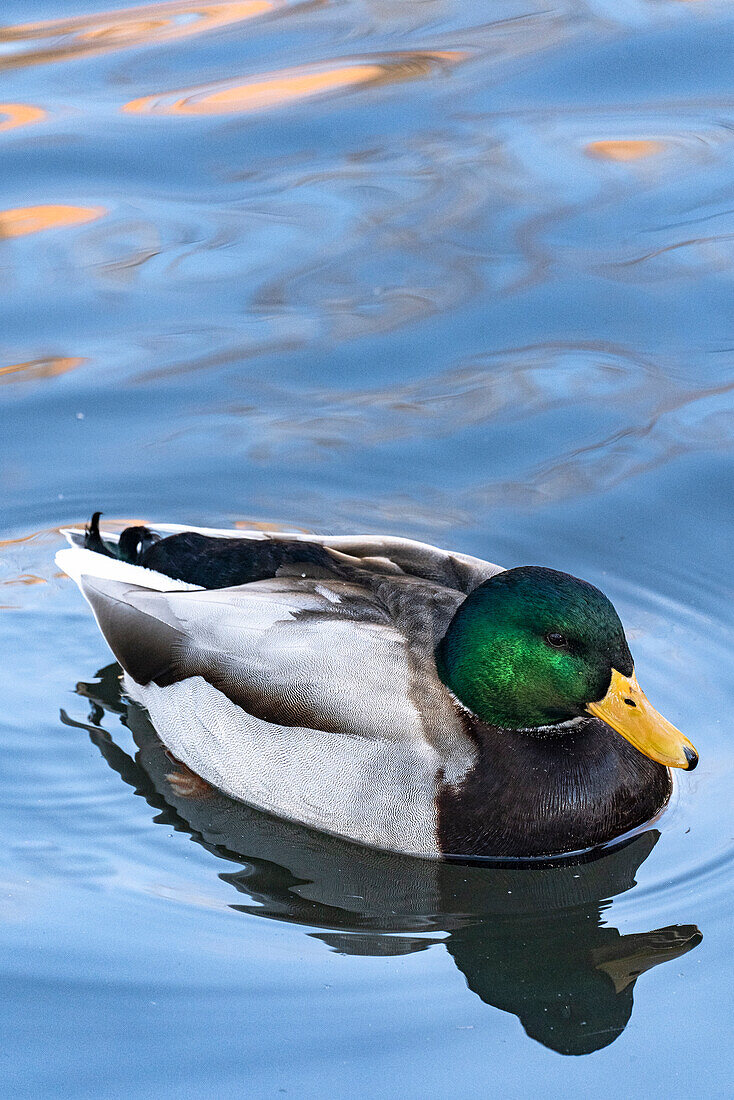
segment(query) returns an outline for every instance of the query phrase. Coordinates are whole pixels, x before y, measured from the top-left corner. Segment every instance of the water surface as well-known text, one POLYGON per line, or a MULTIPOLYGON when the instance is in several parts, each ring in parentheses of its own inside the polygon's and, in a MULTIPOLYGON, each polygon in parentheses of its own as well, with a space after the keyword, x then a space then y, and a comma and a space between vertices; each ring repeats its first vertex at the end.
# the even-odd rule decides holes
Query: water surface
POLYGON ((101 0, 4 0, 0 33, 0 280, 0 748, 0 947, 4 1092, 32 1096, 507 1096, 723 1096, 731 1093, 732 783, 732 453, 734 449, 734 15, 726 2, 665 0, 460 3, 456 0, 176 0, 121 8, 101 0), (114 521, 134 519, 406 534, 511 565, 534 563, 568 570, 601 585, 622 613, 646 692, 700 749, 700 768, 680 778, 671 808, 629 845, 582 866, 527 870, 427 863, 368 852, 282 823, 205 792, 166 758, 143 714, 123 701, 109 654, 75 588, 52 565, 61 525, 83 521, 99 507, 114 521))

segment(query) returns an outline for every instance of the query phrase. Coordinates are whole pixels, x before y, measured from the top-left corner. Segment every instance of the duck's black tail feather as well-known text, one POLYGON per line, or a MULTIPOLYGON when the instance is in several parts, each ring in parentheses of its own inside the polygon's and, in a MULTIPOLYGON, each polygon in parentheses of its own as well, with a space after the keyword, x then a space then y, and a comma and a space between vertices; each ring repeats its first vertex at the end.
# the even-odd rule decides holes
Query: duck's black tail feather
POLYGON ((162 538, 142 525, 123 529, 118 543, 108 542, 100 535, 99 524, 100 512, 95 512, 85 532, 84 548, 131 564, 143 566, 173 578, 208 589, 227 587, 275 577, 279 570, 302 565, 311 573, 316 569, 323 575, 333 575, 337 565, 325 547, 304 541, 217 537, 186 531, 162 538))
POLYGON ((319 545, 297 541, 207 536, 198 532, 182 532, 167 537, 147 547, 137 560, 138 564, 203 588, 212 589, 234 586, 275 577, 281 569, 299 564, 310 572, 316 567, 331 574, 335 563, 326 550, 319 545))
POLYGON ((102 511, 98 511, 93 514, 90 522, 85 529, 84 540, 84 548, 94 551, 108 557, 117 558, 116 548, 112 547, 102 539, 99 528, 99 521, 102 511))
POLYGON ((120 559, 131 564, 140 564, 149 548, 161 540, 160 536, 154 533, 144 526, 136 526, 127 528, 121 533, 118 545, 118 555, 120 559))
POLYGON ((144 526, 137 526, 126 528, 121 534, 118 543, 104 540, 101 535, 99 528, 99 519, 103 512, 97 511, 93 515, 89 524, 85 530, 84 547, 106 556, 121 560, 130 564, 141 564, 141 560, 146 550, 156 542, 160 540, 160 536, 156 535, 144 526))

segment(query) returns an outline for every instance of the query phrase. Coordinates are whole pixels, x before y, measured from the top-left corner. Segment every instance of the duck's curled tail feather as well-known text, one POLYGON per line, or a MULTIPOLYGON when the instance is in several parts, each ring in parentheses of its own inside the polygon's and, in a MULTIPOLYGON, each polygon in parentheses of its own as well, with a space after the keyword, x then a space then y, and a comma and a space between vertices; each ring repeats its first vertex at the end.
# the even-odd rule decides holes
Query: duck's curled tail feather
POLYGON ((108 557, 114 558, 134 565, 142 564, 145 553, 150 547, 160 540, 160 536, 144 526, 133 526, 125 529, 121 534, 118 542, 105 541, 100 534, 99 522, 102 512, 97 510, 93 515, 89 524, 85 529, 84 540, 84 547, 108 557))

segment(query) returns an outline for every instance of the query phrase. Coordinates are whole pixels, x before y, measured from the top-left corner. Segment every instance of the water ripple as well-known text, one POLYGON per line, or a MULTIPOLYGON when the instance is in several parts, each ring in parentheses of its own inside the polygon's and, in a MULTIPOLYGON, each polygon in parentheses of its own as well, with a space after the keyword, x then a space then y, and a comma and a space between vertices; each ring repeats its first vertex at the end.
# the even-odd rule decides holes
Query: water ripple
POLYGON ((262 74, 245 81, 236 78, 194 88, 147 96, 129 101, 122 109, 125 113, 192 116, 241 113, 263 110, 342 92, 424 78, 467 58, 466 52, 446 50, 426 50, 346 58, 262 74))
MULTIPOLYGON (((75 16, 65 19, 10 26, 0 28, 0 70, 72 60, 81 57, 191 37, 280 11, 298 5, 285 0, 224 0, 208 3, 197 0, 172 0, 172 2, 154 3, 106 12, 75 16)), ((321 4, 327 0, 302 0, 310 5, 321 4)))

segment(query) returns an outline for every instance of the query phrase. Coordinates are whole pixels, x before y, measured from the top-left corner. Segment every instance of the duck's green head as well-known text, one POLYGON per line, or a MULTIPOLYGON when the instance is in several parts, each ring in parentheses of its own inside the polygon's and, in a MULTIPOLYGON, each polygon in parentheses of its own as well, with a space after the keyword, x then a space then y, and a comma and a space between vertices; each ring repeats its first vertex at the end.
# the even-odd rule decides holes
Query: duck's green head
POLYGON ((544 568, 527 566, 500 572, 473 591, 457 611, 436 653, 440 677, 462 704, 490 725, 536 733, 564 732, 563 722, 592 715, 600 717, 644 754, 664 765, 692 769, 699 759, 691 743, 650 705, 635 678, 634 665, 619 616, 606 596, 593 585, 567 574, 544 568))

